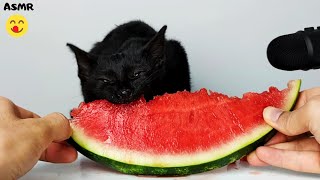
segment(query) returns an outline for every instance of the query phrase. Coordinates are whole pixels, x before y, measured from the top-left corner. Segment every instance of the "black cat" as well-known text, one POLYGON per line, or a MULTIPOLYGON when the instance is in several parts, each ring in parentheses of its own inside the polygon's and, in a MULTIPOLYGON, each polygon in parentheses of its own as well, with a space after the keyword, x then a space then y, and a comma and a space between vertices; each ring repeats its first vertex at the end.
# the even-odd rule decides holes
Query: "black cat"
POLYGON ((146 100, 150 100, 156 95, 161 95, 165 93, 172 93, 185 90, 190 91, 190 80, 189 65, 187 60, 187 56, 184 49, 178 41, 165 39, 165 32, 168 26, 163 26, 158 33, 151 27, 145 23, 140 21, 132 21, 118 26, 109 33, 102 41, 95 44, 92 50, 88 53, 71 44, 67 44, 75 54, 78 66, 78 76, 81 82, 82 92, 85 102, 88 102, 99 99, 105 99, 113 103, 128 103, 133 101, 144 95, 146 100))

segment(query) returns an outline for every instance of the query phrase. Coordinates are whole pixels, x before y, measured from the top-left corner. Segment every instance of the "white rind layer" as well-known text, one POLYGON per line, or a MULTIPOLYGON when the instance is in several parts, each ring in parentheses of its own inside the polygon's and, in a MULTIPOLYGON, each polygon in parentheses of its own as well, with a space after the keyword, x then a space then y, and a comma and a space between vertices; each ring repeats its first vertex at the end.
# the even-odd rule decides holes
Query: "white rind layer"
POLYGON ((72 125, 73 131, 74 129, 72 137, 74 141, 87 150, 100 156, 106 157, 113 160, 129 164, 133 164, 146 166, 161 167, 170 167, 187 166, 200 164, 220 159, 233 153, 251 144, 259 139, 271 131, 272 129, 269 125, 265 124, 256 128, 251 132, 245 135, 235 139, 232 142, 203 151, 193 152, 182 154, 176 155, 165 154, 161 155, 155 154, 151 154, 125 149, 121 149, 114 146, 106 142, 102 143, 96 140, 85 135, 84 131, 72 125))

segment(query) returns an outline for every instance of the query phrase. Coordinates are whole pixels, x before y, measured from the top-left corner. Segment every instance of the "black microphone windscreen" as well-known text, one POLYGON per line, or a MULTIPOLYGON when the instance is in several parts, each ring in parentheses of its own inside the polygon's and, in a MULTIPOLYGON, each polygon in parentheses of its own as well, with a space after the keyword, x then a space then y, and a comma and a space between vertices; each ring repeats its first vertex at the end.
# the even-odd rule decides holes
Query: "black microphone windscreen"
POLYGON ((286 70, 308 69, 310 65, 308 52, 307 46, 304 38, 303 34, 298 32, 298 33, 280 36, 271 41, 267 49, 267 56, 269 61, 271 65, 279 69, 286 70))

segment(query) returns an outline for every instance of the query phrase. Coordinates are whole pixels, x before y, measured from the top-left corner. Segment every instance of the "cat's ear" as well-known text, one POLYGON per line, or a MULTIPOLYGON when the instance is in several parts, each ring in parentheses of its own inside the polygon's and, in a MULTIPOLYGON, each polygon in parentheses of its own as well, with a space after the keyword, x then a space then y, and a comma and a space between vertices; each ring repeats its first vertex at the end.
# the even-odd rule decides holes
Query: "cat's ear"
POLYGON ((67 43, 67 45, 72 51, 75 55, 77 61, 78 67, 78 75, 80 79, 87 79, 87 78, 89 75, 90 70, 92 66, 96 61, 96 57, 95 57, 92 55, 71 44, 67 43))
POLYGON ((158 60, 161 62, 156 62, 162 64, 162 61, 164 61, 165 51, 165 33, 167 28, 166 24, 165 26, 163 26, 155 36, 148 42, 144 48, 144 50, 148 55, 148 56, 152 58, 153 59, 158 60))

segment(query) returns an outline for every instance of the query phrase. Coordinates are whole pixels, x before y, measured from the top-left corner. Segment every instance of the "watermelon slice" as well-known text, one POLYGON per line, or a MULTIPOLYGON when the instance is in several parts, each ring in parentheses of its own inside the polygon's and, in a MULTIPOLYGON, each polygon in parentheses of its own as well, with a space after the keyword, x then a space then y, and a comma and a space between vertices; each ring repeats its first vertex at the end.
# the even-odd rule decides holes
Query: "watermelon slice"
POLYGON ((293 107, 299 92, 301 81, 297 80, 291 82, 287 88, 281 91, 274 87, 270 87, 268 91, 260 93, 245 93, 242 98, 234 97, 229 97, 223 94, 202 89, 193 93, 184 91, 156 97, 153 101, 145 102, 144 98, 130 104, 115 105, 103 100, 98 100, 87 104, 83 103, 71 112, 72 117, 71 124, 73 132, 70 142, 79 152, 93 160, 127 174, 160 175, 185 175, 207 171, 224 166, 237 160, 254 150, 257 146, 261 145, 271 138, 276 131, 264 122, 262 115, 263 109, 268 106, 273 106, 289 110, 293 107))

